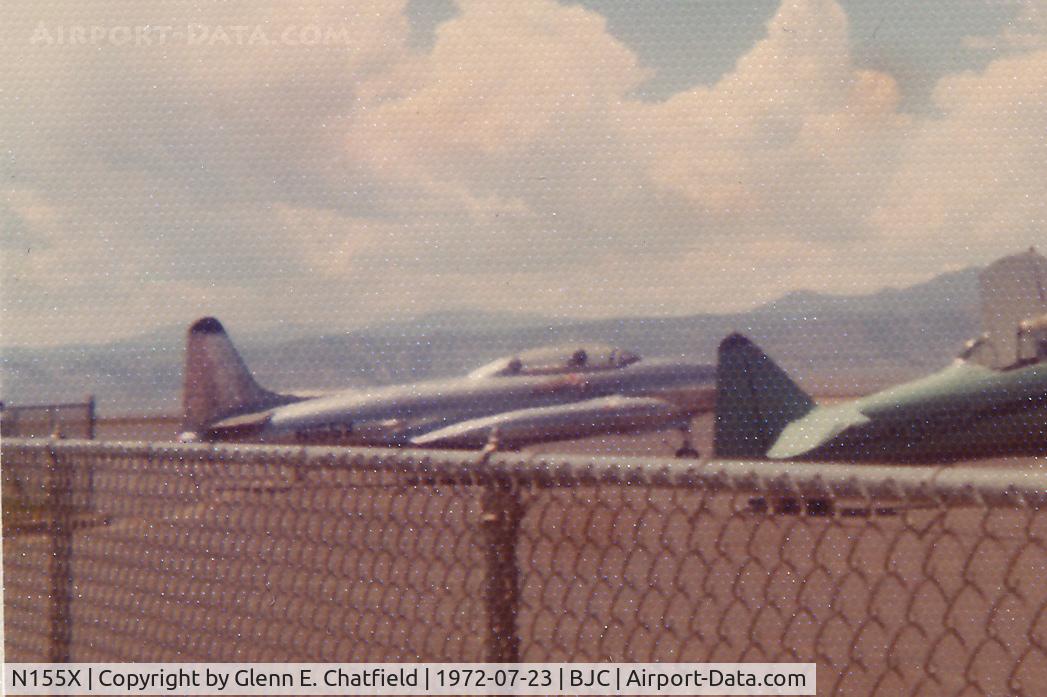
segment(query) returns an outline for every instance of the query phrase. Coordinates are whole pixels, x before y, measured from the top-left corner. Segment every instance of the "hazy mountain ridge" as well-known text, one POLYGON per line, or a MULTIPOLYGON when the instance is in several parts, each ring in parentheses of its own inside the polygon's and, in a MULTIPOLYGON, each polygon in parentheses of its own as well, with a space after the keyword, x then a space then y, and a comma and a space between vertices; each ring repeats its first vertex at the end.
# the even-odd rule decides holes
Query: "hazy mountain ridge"
MULTIPOLYGON (((233 318, 228 318, 230 334, 260 382, 275 389, 303 388, 330 389, 460 375, 492 359, 538 345, 571 342, 605 342, 637 350, 643 355, 714 362, 717 344, 733 330, 748 334, 808 388, 820 392, 855 393, 914 376, 947 364, 965 340, 977 333, 977 268, 946 274, 907 289, 887 289, 863 296, 838 296, 799 291, 749 312, 723 315, 578 321, 557 320, 527 314, 451 311, 334 334, 291 323, 254 331, 238 332, 233 318)), ((12 404, 69 401, 94 393, 103 414, 179 412, 185 327, 164 327, 137 338, 99 346, 71 346, 41 349, 5 348, 0 363, 4 400, 12 404)))
POLYGON ((944 273, 928 281, 904 288, 886 288, 866 295, 830 295, 807 290, 794 291, 773 302, 757 308, 756 313, 769 312, 783 314, 816 314, 837 311, 875 314, 894 309, 913 311, 936 311, 948 309, 967 309, 976 311, 980 304, 978 275, 982 269, 976 266, 958 271, 944 273))

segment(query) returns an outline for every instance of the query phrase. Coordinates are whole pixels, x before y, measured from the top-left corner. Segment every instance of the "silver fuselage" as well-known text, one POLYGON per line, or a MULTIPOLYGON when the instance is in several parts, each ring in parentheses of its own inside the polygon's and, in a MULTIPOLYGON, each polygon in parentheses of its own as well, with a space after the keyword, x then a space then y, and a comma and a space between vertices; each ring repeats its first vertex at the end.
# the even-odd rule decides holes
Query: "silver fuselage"
MULTIPOLYGON (((709 408, 707 391, 715 384, 714 366, 660 361, 642 361, 619 369, 579 371, 554 375, 470 378, 430 381, 333 394, 273 408, 253 424, 252 433, 262 437, 283 438, 289 436, 308 438, 326 433, 354 434, 369 442, 404 443, 414 436, 465 420, 511 411, 566 404, 615 395, 664 398, 686 412, 709 408)), ((221 422, 212 426, 212 432, 220 433, 225 425, 221 422)))

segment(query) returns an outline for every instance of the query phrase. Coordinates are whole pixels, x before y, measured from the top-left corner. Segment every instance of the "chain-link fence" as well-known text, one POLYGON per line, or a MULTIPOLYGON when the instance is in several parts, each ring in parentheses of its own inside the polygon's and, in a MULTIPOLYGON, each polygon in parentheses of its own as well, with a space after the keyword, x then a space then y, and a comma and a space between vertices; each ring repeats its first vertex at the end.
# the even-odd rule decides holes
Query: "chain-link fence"
POLYGON ((0 402, 0 433, 3 437, 18 438, 46 438, 57 434, 63 437, 93 439, 95 435, 96 420, 95 399, 89 395, 83 402, 28 405, 6 405, 0 402))
POLYGON ((503 455, 278 447, 7 441, 3 444, 5 639, 8 660, 145 661, 817 661, 819 694, 1043 694, 1047 673, 1047 471, 979 468, 884 467, 503 455))

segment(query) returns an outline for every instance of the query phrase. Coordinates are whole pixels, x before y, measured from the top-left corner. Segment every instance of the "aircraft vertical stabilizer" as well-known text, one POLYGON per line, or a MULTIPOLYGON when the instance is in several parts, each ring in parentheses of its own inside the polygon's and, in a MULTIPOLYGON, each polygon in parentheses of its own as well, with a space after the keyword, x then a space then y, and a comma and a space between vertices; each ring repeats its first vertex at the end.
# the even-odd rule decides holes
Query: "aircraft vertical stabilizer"
POLYGON ((295 400, 266 390, 256 382, 219 321, 211 316, 197 321, 189 328, 187 337, 183 395, 184 420, 183 427, 186 431, 193 432, 218 419, 248 412, 266 409, 295 400))
POLYGON ((739 334, 731 334, 720 344, 717 371, 717 398, 714 449, 718 457, 764 457, 789 423, 806 415, 816 406, 813 400, 801 389, 761 350, 747 338, 739 334))
POLYGON ((1031 248, 1026 252, 1006 257, 995 262, 984 269, 980 275, 983 328, 995 350, 996 364, 990 367, 1005 367, 1015 362, 1017 355, 1017 330, 1021 322, 1047 314, 1047 259, 1031 248))

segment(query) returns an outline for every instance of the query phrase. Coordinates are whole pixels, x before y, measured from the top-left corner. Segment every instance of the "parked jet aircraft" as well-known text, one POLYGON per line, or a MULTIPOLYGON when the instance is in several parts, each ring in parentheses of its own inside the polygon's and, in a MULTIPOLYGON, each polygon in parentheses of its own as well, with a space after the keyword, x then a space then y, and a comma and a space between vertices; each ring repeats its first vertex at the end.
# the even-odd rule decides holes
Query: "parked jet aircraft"
POLYGON ((748 338, 735 333, 720 343, 714 450, 718 456, 816 460, 945 461, 1010 454, 1047 454, 1047 260, 1033 250, 997 261, 981 273, 983 320, 988 333, 970 342, 955 362, 937 373, 854 401, 820 407, 748 338))
POLYGON ((637 354, 602 345, 536 349, 490 363, 462 378, 340 392, 322 396, 279 394, 259 387, 218 321, 209 317, 198 320, 188 330, 184 384, 184 440, 251 440, 449 447, 498 447, 511 449, 538 442, 644 430, 681 429, 685 438, 678 455, 697 455, 688 438, 690 421, 695 414, 713 409, 715 367, 707 365, 641 360, 637 354))

